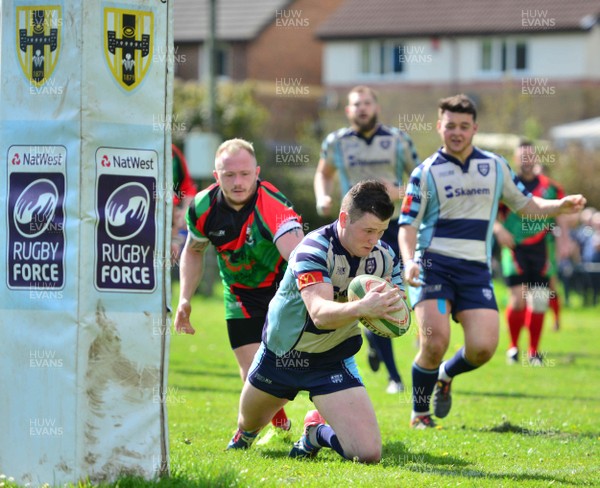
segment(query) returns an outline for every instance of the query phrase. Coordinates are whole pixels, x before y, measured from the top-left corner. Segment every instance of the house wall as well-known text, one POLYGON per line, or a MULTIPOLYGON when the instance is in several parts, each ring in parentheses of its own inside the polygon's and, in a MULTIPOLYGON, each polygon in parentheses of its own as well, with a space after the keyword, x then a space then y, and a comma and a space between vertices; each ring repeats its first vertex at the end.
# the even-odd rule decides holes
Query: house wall
POLYGON ((459 82, 498 81, 508 78, 519 79, 526 77, 542 77, 557 80, 581 80, 600 76, 600 35, 597 28, 591 33, 583 33, 525 36, 508 36, 509 39, 526 39, 528 47, 528 70, 511 74, 495 72, 486 74, 480 70, 482 37, 442 38, 437 45, 433 40, 426 38, 407 39, 404 44, 405 72, 398 74, 361 74, 361 51, 362 41, 357 40, 345 41, 330 41, 325 44, 323 59, 323 81, 324 85, 348 84, 361 82, 382 83, 414 83, 445 84, 459 82))
POLYGON ((275 13, 274 19, 247 48, 247 79, 258 80, 257 87, 258 98, 270 113, 264 137, 269 142, 294 140, 305 124, 317 119, 321 100, 322 60, 323 43, 315 37, 315 30, 332 12, 342 4, 344 0, 298 0, 291 3, 284 9, 275 13))
POLYGON ((588 72, 589 77, 600 78, 600 23, 596 23, 587 39, 587 44, 586 48, 587 58, 586 63, 590 72, 588 72))
POLYGON ((248 78, 273 82, 278 78, 301 78, 304 85, 320 84, 322 77, 322 64, 321 60, 323 44, 315 35, 315 30, 334 10, 342 4, 344 0, 296 0, 280 11, 275 12, 274 19, 248 47, 248 78))
POLYGON ((199 79, 200 75, 200 67, 202 62, 201 45, 197 43, 176 43, 174 47, 174 73, 176 77, 186 80, 190 80, 199 79))

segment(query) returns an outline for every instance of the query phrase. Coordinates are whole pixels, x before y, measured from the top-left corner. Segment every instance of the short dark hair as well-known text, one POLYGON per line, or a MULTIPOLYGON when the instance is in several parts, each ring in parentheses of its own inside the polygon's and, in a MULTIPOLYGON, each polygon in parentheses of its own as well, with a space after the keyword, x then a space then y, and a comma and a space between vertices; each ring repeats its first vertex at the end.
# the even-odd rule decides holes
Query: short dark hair
POLYGON ((473 121, 476 121, 477 111, 475 103, 467 96, 463 94, 460 94, 441 99, 438 106, 439 112, 439 117, 441 118, 444 112, 447 111, 457 113, 462 113, 471 114, 473 117, 473 121))
POLYGON ((533 147, 534 145, 532 141, 528 139, 522 138, 522 140, 521 138, 517 147, 519 148, 526 147, 533 147))
POLYGON ((394 212, 395 207, 388 193, 384 184, 375 180, 363 180, 354 185, 346 194, 342 201, 341 210, 346 212, 349 216, 351 222, 358 220, 366 213, 371 213, 381 220, 387 220, 391 218, 394 212))

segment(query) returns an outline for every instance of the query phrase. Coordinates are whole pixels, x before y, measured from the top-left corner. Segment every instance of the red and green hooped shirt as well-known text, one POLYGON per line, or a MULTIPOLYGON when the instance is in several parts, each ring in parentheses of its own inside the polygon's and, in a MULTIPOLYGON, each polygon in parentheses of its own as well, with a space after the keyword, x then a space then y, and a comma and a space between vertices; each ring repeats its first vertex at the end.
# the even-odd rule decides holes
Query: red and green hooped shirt
POLYGON ((224 288, 225 319, 265 317, 268 305, 288 264, 281 256, 275 244, 276 240, 289 231, 302 227, 301 219, 285 196, 273 185, 259 179, 257 190, 253 198, 239 211, 232 208, 225 202, 220 186, 216 183, 197 194, 186 215, 187 224, 192 238, 199 240, 209 240, 216 248, 220 273, 224 288))

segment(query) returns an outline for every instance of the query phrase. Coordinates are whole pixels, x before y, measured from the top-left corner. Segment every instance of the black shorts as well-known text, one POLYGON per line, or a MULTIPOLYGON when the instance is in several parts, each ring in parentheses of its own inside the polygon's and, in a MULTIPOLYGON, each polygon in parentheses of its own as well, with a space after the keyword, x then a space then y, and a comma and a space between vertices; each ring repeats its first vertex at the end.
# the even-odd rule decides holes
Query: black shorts
POLYGON ((253 317, 255 318, 233 319, 228 319, 227 322, 228 335, 231 348, 234 349, 249 344, 261 342, 263 328, 265 321, 265 317, 253 317))
POLYGON ((510 287, 525 284, 541 286, 547 286, 549 282, 548 275, 549 264, 547 254, 547 249, 545 241, 533 245, 517 246, 512 250, 507 248, 503 248, 502 253, 502 266, 506 284, 510 287))

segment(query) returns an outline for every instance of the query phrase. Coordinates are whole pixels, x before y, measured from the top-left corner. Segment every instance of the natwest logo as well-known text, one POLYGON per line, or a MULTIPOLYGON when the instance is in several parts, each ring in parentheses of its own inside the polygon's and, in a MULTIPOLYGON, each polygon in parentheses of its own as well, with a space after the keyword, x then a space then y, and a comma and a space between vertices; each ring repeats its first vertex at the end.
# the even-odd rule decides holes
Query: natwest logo
POLYGON ((23 165, 42 166, 62 166, 65 161, 65 156, 63 152, 58 152, 54 154, 48 152, 44 150, 39 151, 31 152, 25 152, 23 155, 23 165))
POLYGON ((138 156, 127 156, 123 157, 119 156, 113 156, 113 162, 114 166, 119 168, 136 169, 140 169, 153 170, 155 162, 153 158, 148 159, 144 159, 138 156))
POLYGON ((158 167, 157 161, 159 155, 153 150, 110 147, 100 147, 96 153, 96 161, 97 167, 102 168, 103 171, 109 170, 113 174, 130 174, 132 171, 136 174, 154 174, 158 167))
POLYGON ((65 146, 59 145, 14 145, 9 148, 6 160, 10 161, 10 166, 19 171, 31 173, 49 172, 61 172, 65 170, 67 157, 67 151, 65 146))

